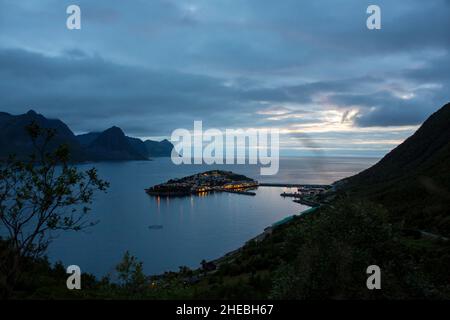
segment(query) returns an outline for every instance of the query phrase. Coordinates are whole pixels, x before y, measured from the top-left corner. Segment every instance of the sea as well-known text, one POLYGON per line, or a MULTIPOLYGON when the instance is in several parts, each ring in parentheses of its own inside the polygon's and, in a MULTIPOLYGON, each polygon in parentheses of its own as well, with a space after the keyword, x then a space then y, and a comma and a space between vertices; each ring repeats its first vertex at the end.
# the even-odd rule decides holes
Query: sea
POLYGON ((329 184, 362 171, 377 162, 379 158, 319 157, 287 157, 280 159, 279 172, 272 176, 261 176, 259 165, 174 165, 170 158, 156 158, 150 161, 102 162, 79 165, 80 171, 94 167, 98 170, 100 177, 111 183, 107 193, 96 193, 88 218, 92 221, 98 221, 96 225, 82 231, 60 232, 50 246, 47 255, 52 264, 59 261, 65 266, 78 265, 82 271, 93 274, 99 278, 108 275, 115 278, 115 267, 121 260, 126 250, 142 262, 146 274, 159 274, 169 271, 177 271, 181 265, 196 269, 202 260, 213 260, 240 247, 247 241, 261 233, 267 227, 291 215, 299 214, 309 207, 294 202, 289 198, 280 197, 281 192, 292 192, 296 189, 281 187, 258 187, 255 196, 226 193, 212 193, 204 195, 175 198, 148 196, 144 189, 172 178, 179 178, 196 173, 214 169, 227 170, 242 174, 264 183, 307 184, 329 184))

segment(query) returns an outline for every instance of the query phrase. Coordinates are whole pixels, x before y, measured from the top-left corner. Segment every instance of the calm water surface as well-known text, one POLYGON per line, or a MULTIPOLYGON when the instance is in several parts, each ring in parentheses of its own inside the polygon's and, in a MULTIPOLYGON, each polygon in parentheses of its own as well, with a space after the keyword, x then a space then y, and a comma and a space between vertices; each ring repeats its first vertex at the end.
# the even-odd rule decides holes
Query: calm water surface
MULTIPOLYGON (((280 160, 280 172, 275 176, 259 176, 259 167, 246 165, 220 166, 185 165, 179 166, 173 165, 169 158, 162 158, 151 161, 143 161, 108 163, 96 163, 100 176, 110 182, 111 186, 107 194, 98 194, 92 208, 92 219, 99 220, 99 224, 86 231, 60 234, 57 240, 50 246, 49 257, 51 261, 61 260, 66 266, 73 264, 79 265, 83 271, 102 276, 112 272, 127 249, 144 263, 144 271, 149 274, 155 274, 170 270, 177 270, 179 266, 198 267, 202 259, 213 259, 239 247, 251 238, 262 232, 265 227, 290 215, 298 213, 308 208, 279 195, 288 188, 259 187, 255 197, 225 193, 216 193, 205 196, 196 196, 181 198, 160 198, 150 197, 145 194, 144 189, 172 178, 178 178, 195 173, 218 168, 244 174, 261 182, 269 182, 327 184, 360 171, 374 164, 378 160, 371 158, 308 158, 285 158, 280 160), (162 229, 149 229, 150 225, 162 225, 162 229)), ((93 166, 90 165, 79 166, 84 169, 93 166)))

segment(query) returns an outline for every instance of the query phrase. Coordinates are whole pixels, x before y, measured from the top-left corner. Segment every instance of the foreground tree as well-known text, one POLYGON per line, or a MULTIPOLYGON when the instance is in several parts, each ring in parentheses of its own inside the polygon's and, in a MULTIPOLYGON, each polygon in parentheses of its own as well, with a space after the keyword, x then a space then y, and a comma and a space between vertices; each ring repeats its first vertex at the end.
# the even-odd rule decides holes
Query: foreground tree
POLYGON ((116 266, 116 270, 121 288, 125 290, 129 294, 137 294, 142 293, 146 286, 147 282, 146 277, 143 272, 143 263, 139 261, 136 257, 130 254, 129 251, 126 251, 121 262, 116 266))
POLYGON ((88 220, 88 215, 95 191, 106 191, 108 183, 100 179, 95 168, 82 171, 69 163, 69 150, 66 145, 62 145, 52 150, 48 150, 56 132, 51 129, 44 129, 33 123, 26 128, 33 145, 32 155, 28 161, 19 161, 12 156, 0 164, 0 234, 4 236, 0 253, 0 293, 5 298, 10 296, 21 273, 24 262, 30 259, 35 259, 43 256, 51 242, 59 231, 73 230, 78 231, 93 225, 97 222, 88 220))

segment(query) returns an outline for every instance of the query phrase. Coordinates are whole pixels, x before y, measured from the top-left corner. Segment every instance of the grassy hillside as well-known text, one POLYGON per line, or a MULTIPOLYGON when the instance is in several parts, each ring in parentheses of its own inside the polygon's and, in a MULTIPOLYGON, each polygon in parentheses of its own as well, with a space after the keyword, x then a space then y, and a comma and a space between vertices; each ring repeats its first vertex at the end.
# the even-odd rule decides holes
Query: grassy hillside
POLYGON ((153 277, 145 277, 131 267, 126 283, 113 283, 106 279, 99 281, 88 275, 83 275, 83 291, 68 291, 65 287, 66 275, 61 265, 52 268, 43 260, 31 263, 17 289, 15 298, 140 299, 371 299, 450 299, 449 269, 450 261, 450 243, 446 241, 417 238, 404 236, 401 229, 388 222, 386 208, 369 202, 341 199, 335 201, 332 206, 322 207, 310 214, 298 217, 289 223, 278 227, 264 241, 251 241, 237 251, 222 258, 214 271, 197 270, 181 267, 179 272, 172 272, 153 277), (366 268, 374 263, 382 269, 382 290, 368 290, 366 286, 367 275, 366 268))

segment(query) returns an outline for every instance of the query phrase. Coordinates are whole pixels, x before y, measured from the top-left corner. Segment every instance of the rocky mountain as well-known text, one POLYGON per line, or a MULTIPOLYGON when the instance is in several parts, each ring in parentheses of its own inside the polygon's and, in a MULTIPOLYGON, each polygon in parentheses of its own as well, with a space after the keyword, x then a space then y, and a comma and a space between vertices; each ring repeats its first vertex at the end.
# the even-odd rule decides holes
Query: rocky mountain
POLYGON ((76 137, 80 144, 84 147, 88 147, 101 133, 102 132, 89 132, 91 133, 81 134, 76 136, 76 137))
MULTIPOLYGON (((147 159, 149 158, 147 150, 143 141, 137 138, 130 137, 126 136, 126 138, 132 149, 134 149, 132 153, 135 156, 137 156, 137 159, 147 159)), ((102 135, 102 132, 93 132, 89 133, 83 134, 76 136, 81 145, 87 148, 89 148, 92 143, 100 136, 102 135)), ((105 160, 109 157, 101 156, 100 158, 105 160)), ((129 159, 129 155, 124 157, 129 159)), ((123 137, 117 137, 120 139, 123 137)))
POLYGON ((165 139, 160 142, 155 141, 151 140, 147 140, 144 142, 147 150, 150 157, 170 157, 173 148, 173 144, 167 140, 165 139))
POLYGON ((4 112, 0 112, 0 127, 1 127, 3 122, 9 120, 12 116, 9 114, 4 112))
POLYGON ((389 209, 394 220, 404 222, 406 226, 438 232, 443 234, 450 235, 450 102, 429 117, 415 133, 401 144, 390 152, 376 164, 370 168, 352 177, 340 181, 336 184, 353 196, 368 198, 384 205, 389 209))
POLYGON ((150 156, 145 144, 141 139, 127 136, 127 139, 129 143, 135 151, 143 157, 147 159, 150 157, 150 156))
POLYGON ((89 155, 95 160, 146 160, 145 155, 140 154, 133 146, 120 128, 114 126, 101 133, 86 147, 89 155))
POLYGON ((33 148, 31 140, 25 128, 33 122, 37 123, 41 128, 50 128, 55 129, 56 134, 49 148, 52 149, 62 144, 67 144, 71 152, 71 157, 73 161, 101 161, 105 160, 109 161, 122 160, 145 160, 151 157, 159 157, 170 156, 173 146, 169 141, 165 140, 160 142, 148 140, 144 143, 141 139, 126 136, 120 128, 114 126, 102 132, 93 132, 76 136, 62 120, 54 119, 48 119, 32 110, 25 114, 19 115, 13 115, 4 112, 0 112, 0 129, 2 133, 0 137, 0 159, 8 157, 11 154, 16 154, 18 158, 27 159, 33 148))
MULTIPOLYGON (((142 141, 141 139, 127 136, 127 140, 134 150, 141 156, 145 158, 158 157, 170 157, 173 146, 167 139, 163 140, 159 142, 151 140, 142 141)), ((101 132, 93 132, 85 134, 79 135, 78 134, 77 138, 81 145, 87 147, 96 139, 101 135, 101 132)))
POLYGON ((56 134, 48 148, 51 150, 64 143, 68 145, 71 153, 71 158, 75 161, 82 161, 88 158, 73 132, 62 121, 55 119, 48 119, 32 110, 25 114, 19 115, 11 115, 7 113, 0 113, 0 128, 1 132, 0 139, 0 158, 5 158, 14 153, 18 158, 23 159, 28 158, 33 148, 32 142, 26 130, 27 126, 34 122, 43 128, 50 128, 55 130, 56 134))

